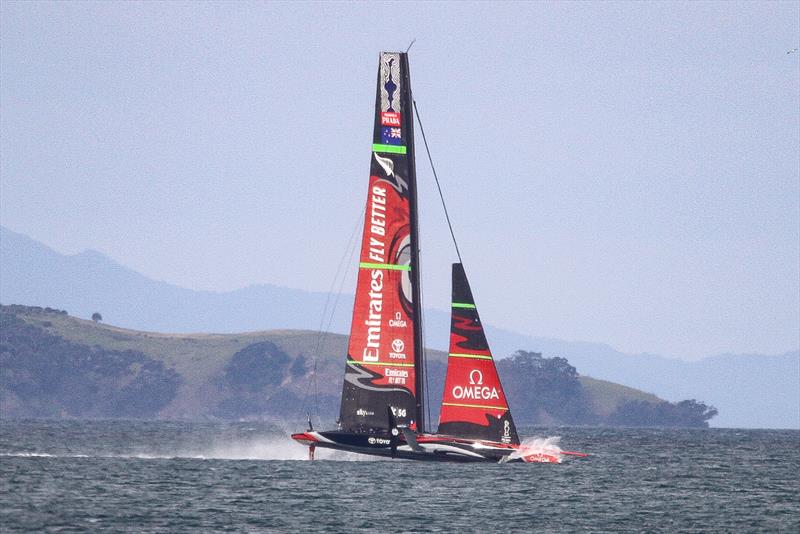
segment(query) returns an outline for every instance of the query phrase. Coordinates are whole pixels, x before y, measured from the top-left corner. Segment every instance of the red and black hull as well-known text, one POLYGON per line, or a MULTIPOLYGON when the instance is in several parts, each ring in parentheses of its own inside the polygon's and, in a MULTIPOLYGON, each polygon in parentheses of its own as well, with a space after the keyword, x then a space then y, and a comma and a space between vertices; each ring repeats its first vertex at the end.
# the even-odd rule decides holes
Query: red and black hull
POLYGON ((457 462, 523 462, 560 463, 559 453, 539 453, 535 458, 519 454, 521 446, 512 444, 459 438, 450 436, 431 434, 415 434, 413 445, 401 434, 394 436, 390 433, 359 433, 336 431, 318 432, 314 430, 291 435, 293 439, 304 445, 338 450, 369 455, 411 460, 457 462))

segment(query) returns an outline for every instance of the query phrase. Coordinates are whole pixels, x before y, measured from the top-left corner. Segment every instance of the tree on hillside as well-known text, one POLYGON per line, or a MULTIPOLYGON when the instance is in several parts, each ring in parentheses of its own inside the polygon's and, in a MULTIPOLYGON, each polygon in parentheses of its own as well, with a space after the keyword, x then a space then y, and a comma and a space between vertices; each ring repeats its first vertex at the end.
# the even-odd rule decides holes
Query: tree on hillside
POLYGON ((548 418, 553 418, 563 423, 585 424, 588 411, 586 407, 576 369, 564 357, 544 358, 538 353, 519 350, 510 357, 497 362, 497 367, 511 403, 515 408, 515 418, 521 424, 537 424, 547 422, 548 418))
POLYGON ((92 321, 96 322, 94 323, 100 322, 103 320, 102 315, 98 312, 94 312, 91 317, 92 321))
POLYGON ((699 401, 692 399, 673 403, 664 401, 656 403, 636 400, 628 401, 619 406, 608 418, 608 423, 621 426, 642 427, 654 426, 667 427, 694 427, 707 428, 709 420, 719 413, 716 408, 699 401))

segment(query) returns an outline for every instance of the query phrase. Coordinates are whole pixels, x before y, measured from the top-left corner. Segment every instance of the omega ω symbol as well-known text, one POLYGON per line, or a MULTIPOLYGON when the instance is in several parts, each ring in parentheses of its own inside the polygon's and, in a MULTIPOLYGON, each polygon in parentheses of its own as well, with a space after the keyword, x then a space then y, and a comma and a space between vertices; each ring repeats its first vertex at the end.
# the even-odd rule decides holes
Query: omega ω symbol
POLYGON ((483 385, 483 376, 481 370, 473 369, 469 375, 469 383, 472 385, 483 385))

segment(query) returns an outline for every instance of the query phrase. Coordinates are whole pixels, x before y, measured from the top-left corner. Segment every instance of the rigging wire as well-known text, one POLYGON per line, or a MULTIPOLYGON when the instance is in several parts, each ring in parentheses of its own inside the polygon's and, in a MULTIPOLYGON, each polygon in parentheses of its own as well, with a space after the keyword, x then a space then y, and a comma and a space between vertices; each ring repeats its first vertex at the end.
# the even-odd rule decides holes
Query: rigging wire
MULTIPOLYGON (((348 269, 344 269, 342 277, 334 301, 331 313, 327 324, 325 327, 325 333, 323 339, 327 337, 330 332, 338 303, 343 291, 343 288, 351 271, 348 269)), ((357 220, 353 234, 351 236, 345 255, 347 259, 346 264, 351 264, 355 253, 358 247, 357 230, 361 227, 362 219, 364 213, 363 211, 357 220)), ((315 406, 320 424, 322 424, 319 408, 318 397, 315 397, 315 406)))
POLYGON ((449 229, 458 258, 460 263, 463 263, 453 229, 442 191, 428 145, 423 126, 415 100, 412 100, 416 118, 419 125, 427 155, 430 163, 437 187, 449 229))
MULTIPOLYGON (((442 205, 450 233, 459 262, 463 263, 462 259, 449 215, 443 193, 433 161, 416 102, 416 100, 412 100, 414 111, 422 136, 428 158, 435 181, 442 205)), ((430 405, 430 393, 428 365, 428 358, 424 356, 425 389, 427 416, 427 420, 431 422, 430 405)), ((420 299, 422 294, 422 281, 420 276, 420 299)))
MULTIPOLYGON (((422 340, 421 355, 424 371, 423 369, 425 385, 424 394, 426 413, 426 423, 431 429, 430 392, 428 365, 428 360, 425 348, 425 336, 424 321, 420 319, 419 323, 420 327, 420 335, 422 340)), ((423 287, 423 283, 421 275, 419 278, 419 284, 420 310, 422 310, 423 302, 422 303, 423 287)), ((425 429, 420 424, 419 431, 424 433, 425 429)))
MULTIPOLYGON (((425 407, 424 421, 417 421, 418 431, 425 433, 425 424, 430 425, 430 413, 429 382, 427 360, 425 352, 425 334, 424 321, 422 316, 419 317, 415 319, 419 326, 421 344, 419 357, 423 367, 422 371, 424 383, 423 386, 423 396, 422 400, 425 407)), ((423 297, 424 293, 422 276, 420 275, 417 279, 419 286, 419 306, 420 314, 422 315, 423 305, 423 297)), ((422 241, 421 234, 421 230, 418 224, 417 231, 417 256, 420 257, 422 251, 420 245, 422 241)), ((419 216, 419 208, 417 208, 417 219, 419 216)))
MULTIPOLYGON (((314 352, 312 374, 306 389, 302 406, 306 406, 312 383, 314 390, 314 406, 316 415, 321 424, 319 410, 317 370, 319 353, 328 334, 333 321, 335 312, 347 275, 347 271, 343 272, 329 315, 328 308, 333 291, 346 258, 351 258, 356 248, 354 243, 364 212, 360 210, 356 223, 342 257, 337 268, 327 296, 319 326, 316 346, 314 352), (324 322, 327 317, 327 324, 324 322)), ((416 102, 412 100, 415 115, 419 125, 428 158, 436 184, 456 253, 460 263, 463 263, 446 204, 424 130, 416 102)), ((426 412, 428 424, 431 424, 429 376, 427 358, 423 355, 425 382, 426 412)), ((423 342, 422 352, 425 353, 424 344, 424 326, 421 320, 420 325, 423 342)), ((420 278, 420 301, 422 298, 422 282, 420 278)), ((409 48, 414 44, 413 40, 409 48)))
MULTIPOLYGON (((301 407, 303 411, 308 407, 308 398, 313 384, 314 392, 314 411, 321 425, 322 422, 319 412, 317 369, 319 354, 324 342, 327 337, 334 318, 335 312, 347 275, 347 270, 343 271, 338 291, 334 293, 335 286, 346 260, 351 259, 355 248, 355 238, 364 215, 363 210, 360 210, 355 224, 336 270, 328 291, 318 327, 316 343, 313 353, 313 363, 311 376, 307 384, 301 407), (336 295, 329 316, 328 309, 332 295, 336 295), (325 322, 327 317, 327 325, 325 322)), ((302 413, 298 416, 302 419, 302 413)))

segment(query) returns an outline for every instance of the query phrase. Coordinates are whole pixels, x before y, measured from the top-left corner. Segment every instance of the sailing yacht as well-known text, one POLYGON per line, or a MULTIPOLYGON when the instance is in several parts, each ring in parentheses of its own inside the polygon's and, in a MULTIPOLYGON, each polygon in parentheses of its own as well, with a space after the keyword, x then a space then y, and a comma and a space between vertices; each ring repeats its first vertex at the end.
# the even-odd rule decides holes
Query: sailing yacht
POLYGON ((309 448, 310 458, 318 446, 364 454, 426 461, 497 462, 514 461, 560 463, 563 454, 579 454, 557 450, 532 450, 521 444, 491 353, 463 265, 455 262, 452 267, 451 331, 445 389, 436 432, 426 432, 422 322, 416 174, 415 170, 413 105, 407 53, 382 52, 379 61, 368 191, 358 270, 357 286, 344 376, 338 429, 318 432, 311 427, 291 437, 309 448))

